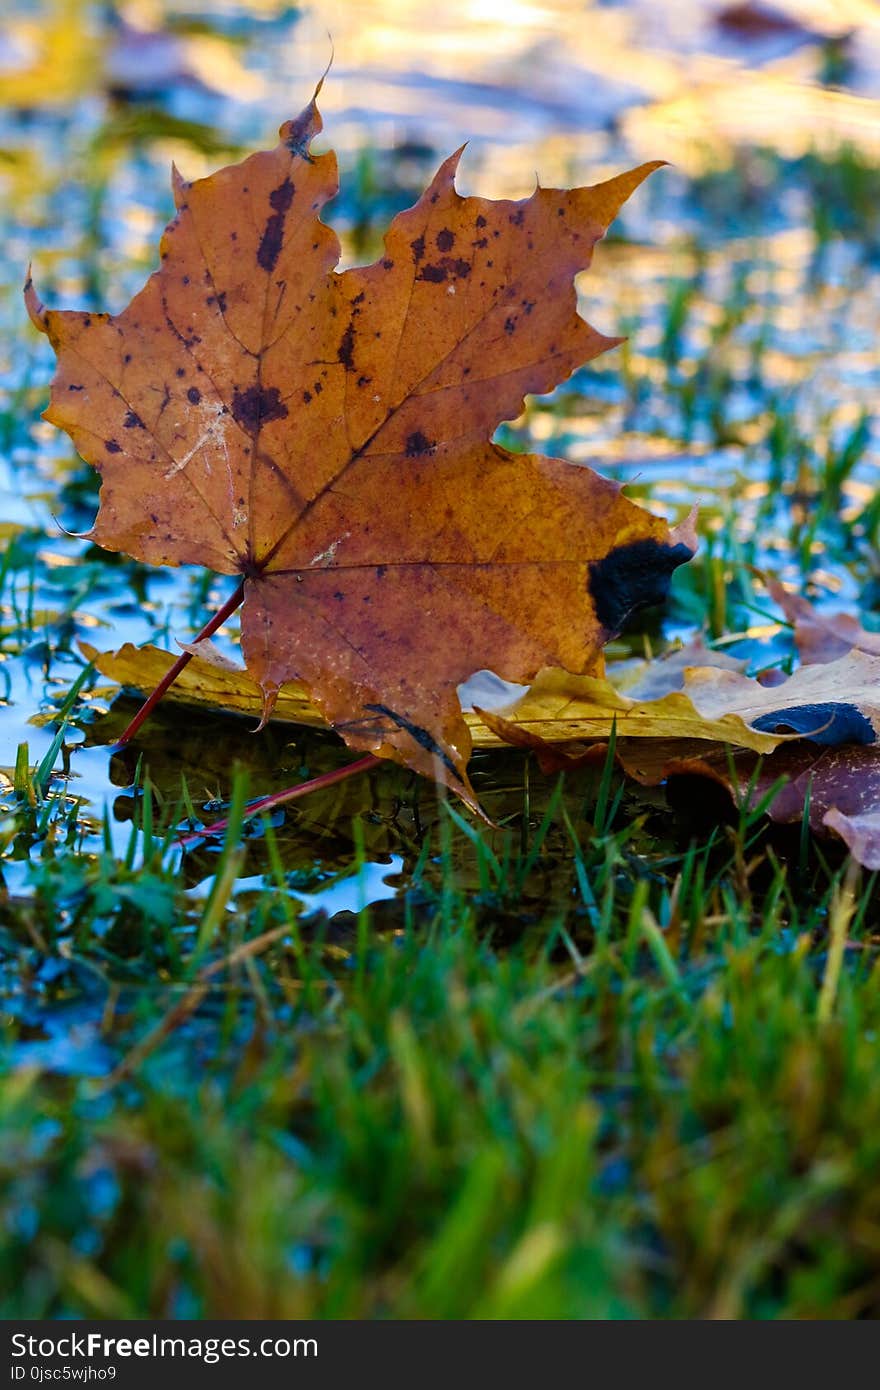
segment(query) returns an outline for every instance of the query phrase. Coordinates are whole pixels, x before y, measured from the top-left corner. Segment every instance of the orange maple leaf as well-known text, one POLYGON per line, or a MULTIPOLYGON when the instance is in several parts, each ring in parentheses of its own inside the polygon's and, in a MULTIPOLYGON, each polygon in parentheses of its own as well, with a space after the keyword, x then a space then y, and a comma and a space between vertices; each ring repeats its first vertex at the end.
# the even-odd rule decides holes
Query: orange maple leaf
POLYGON ((550 665, 583 673, 633 609, 664 596, 670 574, 694 549, 692 530, 670 528, 623 497, 617 484, 563 460, 511 453, 489 442, 495 425, 520 414, 526 393, 546 392, 619 339, 604 337, 577 315, 574 280, 620 207, 657 164, 648 164, 598 185, 566 191, 540 188, 518 203, 459 196, 453 182, 460 151, 445 161, 417 205, 392 220, 380 260, 338 274, 339 242, 318 214, 337 189, 336 157, 310 153, 321 124, 315 95, 304 113, 281 128, 279 146, 190 184, 173 175, 177 214, 162 238, 160 268, 119 316, 45 309, 28 280, 26 299, 33 322, 49 336, 59 361, 46 418, 61 426, 103 477, 92 541, 153 564, 197 563, 245 578, 241 641, 247 667, 264 692, 266 713, 283 682, 301 680, 323 715, 352 747, 392 758, 445 782, 474 804, 466 770, 471 743, 457 695, 457 685, 482 667, 519 682, 550 665))

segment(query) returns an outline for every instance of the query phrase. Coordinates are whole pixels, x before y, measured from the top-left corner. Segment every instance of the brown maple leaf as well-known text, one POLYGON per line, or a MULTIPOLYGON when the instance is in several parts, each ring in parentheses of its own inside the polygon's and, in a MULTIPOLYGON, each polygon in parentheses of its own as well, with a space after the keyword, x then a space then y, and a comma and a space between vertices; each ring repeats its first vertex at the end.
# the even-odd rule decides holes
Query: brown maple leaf
POLYGON ((376 263, 337 274, 340 244, 318 214, 338 188, 335 156, 310 152, 321 123, 314 97, 302 115, 282 127, 278 146, 192 184, 173 178, 177 213, 161 241, 161 267, 120 315, 47 310, 28 281, 27 308, 59 356, 47 418, 62 427, 103 477, 92 541, 154 564, 198 563, 244 577, 242 651, 269 709, 280 686, 295 677, 350 746, 403 762, 443 781, 473 802, 465 770, 471 744, 455 687, 481 667, 522 682, 547 665, 583 673, 634 608, 663 598, 672 570, 689 557, 695 544, 690 527, 677 532, 622 497, 619 486, 564 460, 509 453, 489 441, 496 424, 519 415, 527 392, 546 392, 619 339, 604 337, 577 315, 574 281, 625 199, 657 165, 649 164, 596 186, 564 191, 540 188, 519 203, 459 196, 453 183, 460 152, 445 161, 419 203, 393 220, 376 263))

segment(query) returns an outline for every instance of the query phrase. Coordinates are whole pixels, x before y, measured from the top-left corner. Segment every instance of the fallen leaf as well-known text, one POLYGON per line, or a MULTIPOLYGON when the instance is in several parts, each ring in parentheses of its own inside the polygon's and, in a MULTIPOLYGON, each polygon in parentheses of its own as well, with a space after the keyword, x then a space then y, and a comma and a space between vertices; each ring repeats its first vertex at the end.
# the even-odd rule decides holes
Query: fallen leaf
POLYGON ((699 637, 656 658, 635 663, 623 672, 615 666, 614 685, 632 699, 656 699, 666 694, 683 688, 684 674, 688 668, 710 666, 742 672, 747 668, 748 661, 708 647, 699 637))
POLYGON ((875 743, 880 731, 880 658, 855 649, 835 661, 819 666, 802 666, 780 685, 768 686, 734 671, 707 667, 686 671, 683 686, 702 715, 709 719, 734 711, 754 729, 795 732, 824 745, 875 743))
MULTIPOLYGON (((541 749, 552 744, 562 765, 580 759, 584 741, 606 738, 616 724, 620 735, 649 740, 691 737, 764 752, 778 747, 786 735, 752 730, 736 713, 711 720, 700 715, 687 695, 677 691, 655 701, 635 701, 620 693, 607 679, 573 676, 555 669, 542 672, 530 688, 502 713, 479 709, 462 712, 474 747, 495 748, 512 745, 541 749)), ((191 648, 197 653, 169 691, 169 699, 258 718, 262 707, 261 689, 242 667, 234 667, 203 642, 191 648)), ((129 643, 115 652, 101 652, 83 641, 79 649, 98 671, 122 686, 140 691, 153 689, 175 660, 173 655, 154 646, 139 648, 129 643)), ((302 686, 288 682, 279 693, 272 718, 326 728, 326 723, 302 686)))
POLYGON ((852 649, 856 649, 875 655, 880 655, 880 633, 867 630, 852 615, 845 613, 825 614, 802 596, 787 589, 778 580, 764 577, 764 582, 772 598, 782 609, 786 618, 793 626, 795 640, 803 664, 823 664, 833 661, 852 649))
MULTIPOLYGON (((791 739, 804 738, 823 745, 874 743, 880 723, 880 660, 854 651, 832 665, 801 669, 779 686, 769 687, 725 667, 683 667, 674 658, 659 682, 667 693, 656 699, 638 698, 617 688, 611 680, 545 669, 521 695, 492 711, 463 712, 473 736, 484 748, 506 742, 532 746, 577 744, 606 737, 615 725, 621 738, 713 741, 766 754, 791 739), (486 740, 479 731, 485 726, 497 735, 486 740), (845 689, 847 701, 837 698, 845 689)), ((256 681, 206 642, 185 647, 195 654, 168 694, 170 698, 245 715, 260 715, 263 695, 256 681)), ((102 652, 82 641, 80 651, 100 672, 124 686, 144 692, 159 682, 176 658, 155 645, 140 648, 128 643, 115 652, 102 652)), ((319 726, 327 724, 303 685, 289 682, 279 693, 272 717, 319 726)))
MULTIPOLYGON (((859 862, 869 869, 880 868, 880 748, 875 744, 824 746, 805 738, 792 738, 753 730, 736 714, 715 722, 700 715, 683 691, 669 690, 670 682, 685 683, 687 670, 680 662, 684 649, 650 664, 664 669, 655 682, 667 692, 655 700, 636 700, 602 679, 576 681, 557 672, 543 673, 534 686, 503 714, 484 710, 463 712, 474 747, 485 749, 515 746, 534 751, 545 772, 604 762, 612 726, 617 727, 616 758, 626 775, 651 788, 676 777, 703 776, 723 786, 732 797, 757 805, 776 787, 767 815, 779 824, 800 822, 808 799, 811 831, 841 836, 859 862)), ((236 667, 204 641, 192 647, 196 654, 169 693, 170 700, 258 718, 263 701, 259 687, 242 667, 236 667)), ((153 645, 139 648, 127 643, 116 652, 101 652, 83 641, 80 651, 103 675, 125 687, 145 692, 158 683, 176 658, 153 645)), ((319 728, 327 725, 302 688, 290 682, 281 689, 272 718, 319 728)), ((846 679, 847 666, 835 673, 838 680, 846 679)), ((719 655, 701 646, 702 655, 719 655)))
POLYGON ((760 761, 750 754, 736 754, 731 758, 720 749, 690 744, 648 747, 631 742, 617 745, 617 757, 624 770, 644 785, 656 785, 672 777, 691 775, 708 777, 724 786, 737 800, 747 799, 753 807, 761 803, 772 789, 776 789, 766 811, 772 821, 782 824, 800 823, 808 805, 810 830, 820 835, 832 832, 843 839, 855 859, 868 869, 880 869, 880 747, 859 745, 819 749, 809 742, 790 743, 760 761))
MULTIPOLYGON (((556 756, 568 761, 579 760, 585 742, 607 737, 615 726, 620 737, 663 740, 694 739, 723 743, 760 752, 770 752, 784 740, 785 734, 753 729, 736 711, 707 716, 699 710, 688 692, 674 690, 655 700, 636 700, 616 690, 609 682, 586 677, 574 677, 556 670, 541 672, 528 691, 511 706, 499 711, 477 710, 481 718, 501 740, 540 751, 552 744, 556 756)), ((686 672, 685 681, 694 673, 686 672)))
MULTIPOLYGON (((243 668, 234 666, 203 641, 190 647, 197 654, 181 672, 168 693, 168 700, 238 715, 259 718, 262 711, 262 694, 260 688, 243 668)), ((123 688, 146 692, 154 688, 177 659, 173 654, 150 644, 140 648, 128 642, 115 652, 102 652, 82 640, 78 645, 85 659, 94 663, 97 670, 123 688)), ((289 682, 279 693, 273 715, 275 719, 326 728, 326 723, 301 687, 289 682)))
POLYGON ((583 673, 633 610, 664 597, 671 573, 696 548, 692 524, 673 530, 623 497, 618 485, 564 460, 510 453, 488 442, 497 423, 520 414, 526 392, 545 392, 614 343, 577 316, 574 281, 622 204, 658 164, 648 164, 599 185, 569 191, 541 189, 520 203, 459 196, 453 183, 460 152, 446 161, 417 205, 393 220, 376 263, 337 274, 339 244, 317 215, 337 189, 335 157, 310 153, 321 123, 315 100, 282 129, 280 145, 190 185, 175 173, 176 216, 162 239, 160 268, 119 316, 45 309, 29 280, 25 293, 32 320, 49 337, 59 359, 48 416, 102 473, 100 507, 90 539, 153 564, 198 563, 245 578, 241 647, 268 714, 285 682, 300 680, 323 717, 354 748, 393 758, 444 781, 474 804, 465 769, 472 741, 457 698, 456 687, 480 668, 522 683, 548 665, 583 673))
POLYGON ((771 751, 792 734, 824 745, 875 743, 880 729, 880 659, 854 650, 832 665, 801 668, 780 686, 768 687, 734 670, 718 667, 672 668, 668 677, 680 680, 681 687, 655 700, 639 700, 616 690, 607 682, 554 671, 542 672, 528 691, 510 706, 494 712, 479 711, 486 724, 504 740, 543 752, 552 744, 555 762, 577 760, 584 749, 561 752, 555 747, 607 736, 613 719, 620 737, 665 740, 692 739, 714 741, 763 753, 771 751))

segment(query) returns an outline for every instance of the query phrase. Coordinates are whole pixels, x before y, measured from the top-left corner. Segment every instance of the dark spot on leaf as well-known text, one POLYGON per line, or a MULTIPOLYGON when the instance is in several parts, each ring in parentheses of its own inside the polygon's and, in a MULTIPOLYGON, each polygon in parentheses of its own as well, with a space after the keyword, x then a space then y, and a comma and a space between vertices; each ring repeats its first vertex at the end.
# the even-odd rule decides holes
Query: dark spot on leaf
POLYGON ((871 744, 877 742, 877 734, 869 719, 853 704, 845 702, 819 702, 786 708, 763 715, 751 722, 756 730, 772 732, 786 730, 801 734, 816 744, 831 746, 846 744, 871 744))
POLYGON ((345 596, 343 591, 335 590, 333 596, 336 601, 342 601, 345 596))
POLYGON ((187 392, 187 397, 190 403, 194 405, 198 404, 201 400, 201 394, 197 387, 190 387, 187 392))
POLYGON ((307 390, 303 390, 303 400, 305 404, 311 403, 312 398, 312 394, 307 390))
POLYGON ((377 579, 383 579, 387 571, 387 566, 383 564, 376 567, 376 575, 377 579))
POLYGON ((92 322, 91 317, 85 314, 82 321, 84 329, 90 327, 92 322))
POLYGON ((392 259, 386 258, 383 261, 383 267, 386 271, 391 269, 394 265, 394 261, 392 259))
POLYGON ((357 306, 363 302, 365 298, 365 291, 361 291, 354 298, 351 302, 353 306, 357 306))
POLYGON ((81 391, 85 389, 83 385, 79 384, 69 384, 68 387, 68 391, 72 391, 77 392, 81 391))
POLYGON ((176 377, 181 378, 185 376, 185 369, 182 367, 178 367, 176 370, 176 377))
POLYGON ((418 265, 423 258, 425 249, 424 240, 424 236, 420 236, 411 242, 411 250, 413 258, 415 264, 418 265))
POLYGON ((484 249, 488 244, 488 238, 482 237, 473 241, 472 244, 476 249, 484 249))
POLYGON ((434 283, 441 283, 450 277, 462 279, 467 278, 471 272, 470 263, 462 259, 443 256, 438 263, 425 265, 418 278, 434 283))
POLYGON ((140 417, 134 411, 129 410, 124 419, 124 427, 129 429, 134 428, 144 429, 145 427, 140 417))
POLYGON ((512 226, 520 227, 524 224, 525 216, 524 211, 521 207, 516 213, 510 215, 508 220, 512 226))
POLYGON ((187 275, 182 276, 182 284, 185 286, 189 285, 190 281, 190 277, 187 275))
POLYGON ((347 371, 353 370, 354 364, 353 356, 354 348, 354 328, 352 323, 349 323, 340 343, 338 351, 338 359, 343 364, 347 371))
POLYGON ((123 361, 126 365, 131 362, 132 358, 132 353, 126 353, 123 358, 123 361))
POLYGON ((516 318, 513 316, 509 316, 505 321, 504 327, 505 331, 508 335, 512 334, 515 330, 516 326, 516 318))
POLYGON ((405 452, 407 457, 418 457, 432 454, 436 448, 436 441, 429 440, 422 431, 416 431, 407 436, 405 452))
POLYGON ((451 250, 455 242, 455 235, 449 228, 444 228, 439 231, 435 239, 438 249, 443 252, 447 252, 451 250))
POLYGON ((475 224, 476 228, 482 228, 486 226, 486 218, 481 214, 476 217, 475 224))
POLYGON ((269 201, 274 213, 268 218, 257 253, 257 262, 263 270, 270 272, 275 269, 283 244, 285 216, 291 205, 295 190, 291 180, 287 177, 270 195, 269 201))
POLYGON ((267 422, 287 417, 288 410, 285 404, 281 401, 279 389, 253 386, 244 392, 236 391, 232 401, 233 416, 243 429, 254 434, 267 422))
POLYGON ((105 447, 108 453, 115 454, 123 451, 118 442, 112 439, 105 440, 105 447))
POLYGON ((371 382, 372 378, 365 375, 361 375, 357 381, 357 386, 362 388, 371 382))
POLYGON ((284 183, 279 183, 278 188, 273 189, 268 198, 272 213, 286 213, 291 207, 296 190, 292 179, 286 178, 284 183))
POLYGON ((616 547, 603 558, 590 564, 588 585, 598 621, 609 634, 619 633, 632 613, 644 607, 661 603, 666 599, 672 572, 692 557, 691 549, 681 543, 671 547, 649 538, 616 547))

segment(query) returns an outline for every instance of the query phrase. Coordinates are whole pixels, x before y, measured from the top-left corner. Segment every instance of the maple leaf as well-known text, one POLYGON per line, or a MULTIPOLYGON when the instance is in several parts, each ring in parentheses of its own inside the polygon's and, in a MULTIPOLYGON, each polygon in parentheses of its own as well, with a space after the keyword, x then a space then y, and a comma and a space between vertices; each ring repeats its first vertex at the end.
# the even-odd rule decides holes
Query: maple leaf
POLYGON ((300 116, 282 127, 278 146, 190 185, 174 173, 177 214, 162 238, 160 268, 119 316, 45 309, 29 281, 25 293, 32 320, 49 337, 59 359, 47 418, 65 429, 102 476, 100 507, 90 539, 154 564, 198 563, 245 578, 241 644, 248 670, 261 688, 266 717, 281 686, 297 678, 326 721, 353 747, 396 759, 445 782, 474 804, 465 769, 471 742, 455 690, 481 667, 522 682, 547 665, 583 673, 634 608, 663 598, 671 573, 696 547, 692 527, 670 528, 623 497, 618 485, 563 460, 510 453, 489 442, 496 424, 519 415, 527 392, 546 392, 614 343, 577 316, 574 280, 624 201, 658 164, 649 164, 590 188, 537 191, 519 203, 459 196, 453 181, 461 151, 445 161, 419 203, 393 220, 375 264, 336 273, 340 244, 318 214, 338 188, 335 156, 310 152, 321 125, 315 98, 300 116))

